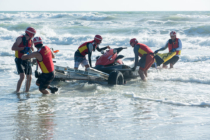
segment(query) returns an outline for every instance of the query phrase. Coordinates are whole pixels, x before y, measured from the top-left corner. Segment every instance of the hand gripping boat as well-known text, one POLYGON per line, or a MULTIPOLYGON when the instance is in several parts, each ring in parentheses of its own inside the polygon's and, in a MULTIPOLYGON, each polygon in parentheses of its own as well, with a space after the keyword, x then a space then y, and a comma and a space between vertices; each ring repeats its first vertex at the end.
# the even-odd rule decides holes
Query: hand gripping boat
POLYGON ((125 83, 125 78, 132 78, 138 76, 138 72, 136 71, 132 71, 130 67, 124 64, 123 60, 124 61, 133 63, 134 59, 135 58, 128 58, 121 60, 124 56, 122 55, 118 55, 119 52, 127 48, 125 48, 119 47, 121 48, 116 48, 108 50, 100 56, 98 56, 96 62, 96 66, 93 68, 91 68, 87 71, 80 70, 76 70, 72 68, 55 65, 55 72, 56 72, 55 76, 55 80, 79 80, 98 81, 105 81, 109 83, 107 84, 113 85, 117 85, 115 84, 121 85, 125 83))

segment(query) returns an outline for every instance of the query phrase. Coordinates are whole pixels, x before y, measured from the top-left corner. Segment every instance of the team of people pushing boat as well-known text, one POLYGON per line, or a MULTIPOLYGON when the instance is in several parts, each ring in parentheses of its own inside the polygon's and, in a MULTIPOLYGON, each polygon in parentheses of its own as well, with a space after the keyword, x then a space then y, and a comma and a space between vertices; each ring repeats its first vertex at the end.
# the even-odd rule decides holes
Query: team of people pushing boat
MULTIPOLYGON (((34 37, 37 31, 32 27, 28 27, 25 31, 25 35, 19 36, 16 40, 12 47, 12 50, 15 51, 15 60, 17 71, 20 76, 17 83, 16 92, 19 92, 24 79, 26 74, 26 85, 25 92, 29 92, 30 87, 32 78, 32 66, 27 61, 32 58, 36 58, 38 64, 42 72, 40 75, 36 69, 35 73, 35 77, 37 78, 36 85, 39 86, 39 91, 44 94, 49 94, 48 88, 52 93, 59 91, 57 87, 50 86, 50 84, 53 80, 55 76, 53 60, 52 60, 55 56, 51 49, 47 46, 44 46, 41 37, 34 37), (33 44, 37 50, 38 51, 34 51, 33 44)), ((182 44, 180 39, 176 37, 176 32, 171 30, 170 35, 171 39, 168 40, 165 46, 154 52, 146 45, 138 42, 136 38, 132 38, 130 41, 130 45, 134 48, 135 61, 134 66, 131 70, 135 71, 137 66, 139 66, 138 72, 142 80, 146 81, 147 71, 155 61, 154 53, 155 54, 168 48, 170 52, 176 52, 176 55, 167 61, 162 64, 165 69, 169 63, 172 69, 174 65, 179 59, 180 53, 181 55, 182 44), (141 58, 139 61, 139 57, 141 58)), ((98 48, 103 39, 100 35, 95 35, 94 40, 85 42, 79 46, 74 55, 74 69, 78 69, 80 64, 84 66, 87 70, 92 67, 91 58, 92 52, 96 50, 100 52, 103 50, 110 49, 110 45, 102 48, 98 48), (86 58, 86 54, 88 56, 89 64, 86 58)))

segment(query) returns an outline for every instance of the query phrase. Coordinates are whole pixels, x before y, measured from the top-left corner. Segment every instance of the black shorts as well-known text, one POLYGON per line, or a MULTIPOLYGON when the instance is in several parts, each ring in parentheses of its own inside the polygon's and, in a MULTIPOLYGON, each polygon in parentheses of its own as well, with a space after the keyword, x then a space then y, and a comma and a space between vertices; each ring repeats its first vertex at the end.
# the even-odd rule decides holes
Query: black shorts
POLYGON ((164 63, 164 65, 168 65, 170 63, 174 65, 179 59, 179 56, 175 56, 173 57, 169 60, 164 63))
POLYGON ((40 90, 45 90, 50 84, 53 80, 55 76, 54 71, 50 73, 42 73, 39 77, 36 82, 38 84, 40 84, 39 89, 40 90))
POLYGON ((15 61, 18 74, 23 73, 28 74, 26 75, 31 75, 32 74, 32 70, 31 63, 25 60, 23 60, 19 58, 15 58, 15 61))

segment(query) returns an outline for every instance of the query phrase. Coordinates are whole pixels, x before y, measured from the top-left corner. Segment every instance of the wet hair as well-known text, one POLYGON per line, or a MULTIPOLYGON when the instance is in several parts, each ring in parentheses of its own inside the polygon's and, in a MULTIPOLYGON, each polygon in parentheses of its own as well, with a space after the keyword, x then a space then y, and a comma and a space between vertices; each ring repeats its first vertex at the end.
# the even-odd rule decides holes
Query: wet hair
POLYGON ((39 48, 40 48, 44 45, 42 44, 38 44, 34 47, 39 48))

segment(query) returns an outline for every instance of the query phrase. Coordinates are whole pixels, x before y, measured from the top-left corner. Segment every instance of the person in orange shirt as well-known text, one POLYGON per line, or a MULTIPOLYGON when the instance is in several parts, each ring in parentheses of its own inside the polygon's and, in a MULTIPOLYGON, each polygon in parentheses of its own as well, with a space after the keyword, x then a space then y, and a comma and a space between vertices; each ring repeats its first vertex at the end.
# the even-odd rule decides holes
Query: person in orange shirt
POLYGON ((145 81, 146 81, 147 73, 147 71, 151 66, 154 62, 155 58, 154 60, 154 54, 152 50, 146 45, 141 43, 138 43, 137 39, 135 38, 134 38, 130 40, 130 44, 134 49, 135 59, 134 68, 133 66, 132 70, 135 71, 136 67, 139 66, 139 70, 138 72, 140 76, 141 79, 145 81), (142 58, 138 61, 138 57, 142 58))
POLYGON ((31 78, 32 70, 31 66, 30 66, 28 61, 25 61, 21 60, 22 55, 24 55, 24 53, 29 53, 27 52, 35 50, 33 48, 32 39, 36 33, 36 30, 32 27, 28 27, 25 31, 25 35, 19 36, 16 40, 12 47, 12 50, 15 51, 15 60, 17 71, 20 76, 20 77, 17 84, 16 91, 17 92, 19 92, 20 89, 25 76, 26 74, 27 76, 26 87, 25 91, 28 92, 30 88, 32 77, 31 78))
POLYGON ((54 58, 55 57, 53 53, 49 47, 47 46, 43 46, 43 43, 41 37, 35 37, 33 40, 33 42, 38 51, 36 52, 34 52, 28 55, 24 55, 20 58, 23 60, 31 59, 32 58, 36 58, 37 60, 37 62, 42 72, 41 74, 38 74, 37 69, 35 72, 35 77, 38 78, 36 82, 36 85, 39 86, 39 89, 41 93, 45 94, 49 94, 49 91, 45 89, 48 89, 52 92, 50 93, 54 93, 58 91, 58 89, 59 88, 50 86, 50 84, 53 80, 55 76, 54 70, 54 66, 52 58, 54 58))

